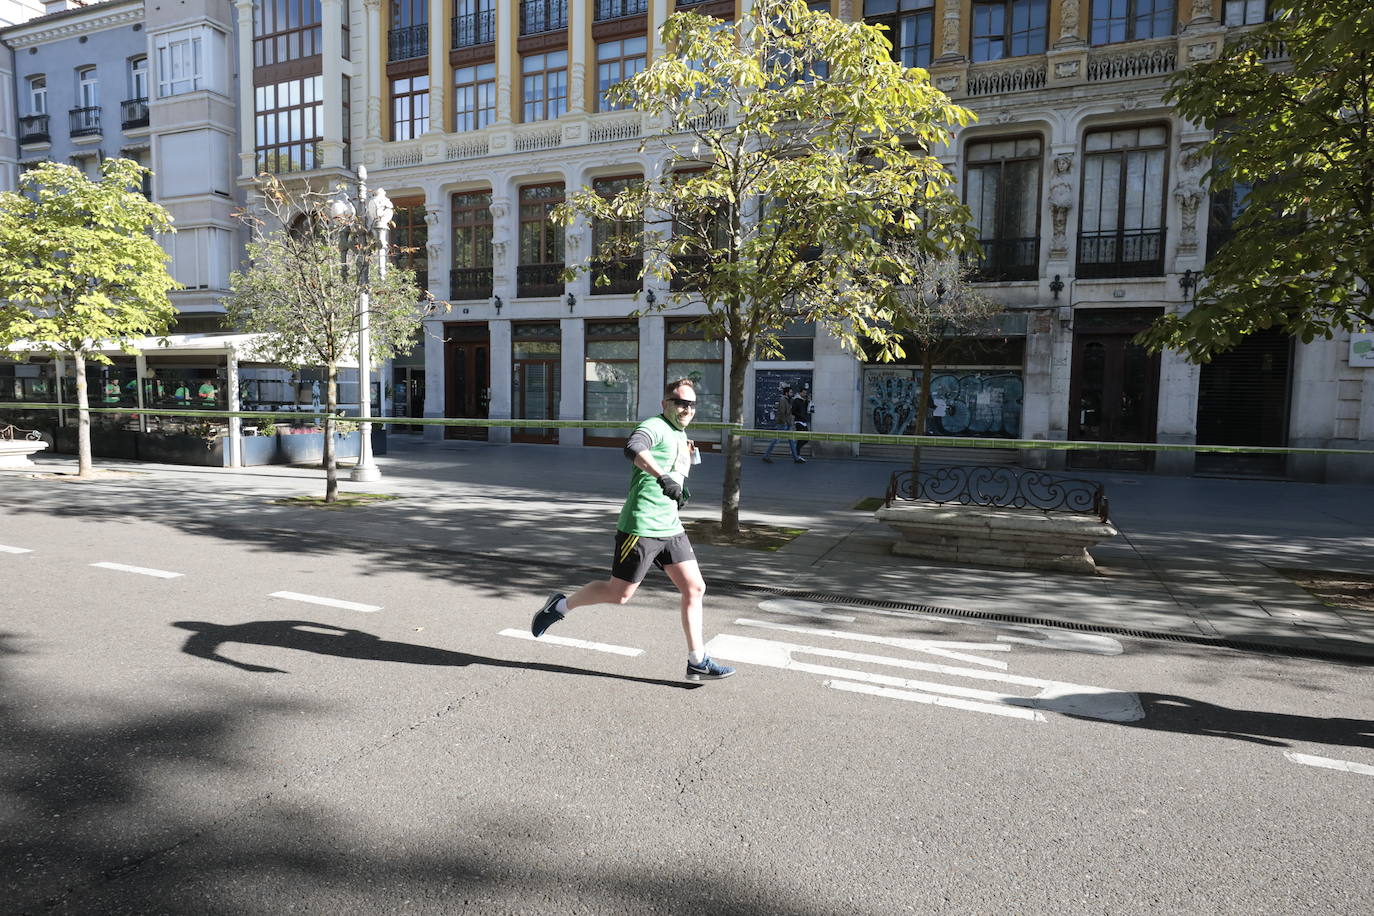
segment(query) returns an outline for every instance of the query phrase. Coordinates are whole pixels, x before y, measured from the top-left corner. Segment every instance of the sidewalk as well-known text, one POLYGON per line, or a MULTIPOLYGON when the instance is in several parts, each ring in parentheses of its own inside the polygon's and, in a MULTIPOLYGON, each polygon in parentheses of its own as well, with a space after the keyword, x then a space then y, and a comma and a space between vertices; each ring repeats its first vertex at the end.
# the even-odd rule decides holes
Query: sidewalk
MULTIPOLYGON (((746 456, 742 498, 744 520, 807 529, 777 553, 696 545, 710 588, 729 583, 969 612, 1267 646, 1279 651, 1318 653, 1374 662, 1374 613, 1328 607, 1273 569, 1278 568, 1374 573, 1374 487, 1157 476, 1116 472, 1079 474, 1104 481, 1120 536, 1093 550, 1098 576, 962 567, 890 555, 894 533, 854 506, 861 498, 883 496, 888 476, 902 464, 868 460, 827 460, 767 465, 746 456)), ((461 442, 427 443, 416 437, 392 434, 389 454, 377 460, 384 477, 373 484, 352 484, 341 470, 341 490, 389 493, 403 498, 363 509, 328 514, 329 536, 536 562, 540 559, 597 570, 605 569, 614 519, 624 495, 630 467, 618 450, 461 442)), ((257 523, 304 531, 320 530, 319 510, 273 507, 265 515, 259 501, 281 496, 324 494, 323 471, 300 468, 205 469, 100 459, 96 466, 140 472, 99 482, 102 486, 229 499, 257 523)), ((695 500, 684 512, 687 518, 718 518, 723 458, 708 454, 691 477, 695 500)), ((34 471, 75 470, 70 456, 43 456, 34 471)))

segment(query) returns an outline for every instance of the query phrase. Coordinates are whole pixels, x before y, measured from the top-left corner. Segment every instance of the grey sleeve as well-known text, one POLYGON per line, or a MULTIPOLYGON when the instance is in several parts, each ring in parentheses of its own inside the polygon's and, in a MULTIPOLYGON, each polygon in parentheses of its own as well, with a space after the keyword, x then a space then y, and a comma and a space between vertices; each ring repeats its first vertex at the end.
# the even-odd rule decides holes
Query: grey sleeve
POLYGON ((625 456, 632 461, 638 453, 650 449, 653 444, 652 438, 646 430, 637 429, 628 440, 624 449, 625 456))

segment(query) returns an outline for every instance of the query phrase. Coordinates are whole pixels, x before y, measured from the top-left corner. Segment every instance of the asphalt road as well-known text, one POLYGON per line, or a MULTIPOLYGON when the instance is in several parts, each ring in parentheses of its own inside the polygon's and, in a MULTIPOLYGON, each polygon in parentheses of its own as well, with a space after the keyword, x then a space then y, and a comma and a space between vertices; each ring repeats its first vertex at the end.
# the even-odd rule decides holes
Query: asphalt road
POLYGON ((1155 642, 928 618, 902 611, 792 602, 749 593, 707 593, 707 631, 714 655, 741 670, 726 682, 687 685, 674 595, 660 576, 627 606, 581 609, 537 643, 526 638, 529 617, 550 588, 576 587, 588 574, 565 567, 411 549, 412 563, 366 564, 366 550, 325 549, 332 515, 320 512, 316 535, 141 520, 135 493, 123 513, 87 514, 74 494, 63 511, 18 512, 17 488, 0 495, 0 549, 0 575, 0 911, 7 913, 627 913, 828 914, 869 913, 1368 913, 1374 793, 1374 705, 1369 668, 1155 642), (315 603, 279 593, 353 603, 357 608, 315 603))

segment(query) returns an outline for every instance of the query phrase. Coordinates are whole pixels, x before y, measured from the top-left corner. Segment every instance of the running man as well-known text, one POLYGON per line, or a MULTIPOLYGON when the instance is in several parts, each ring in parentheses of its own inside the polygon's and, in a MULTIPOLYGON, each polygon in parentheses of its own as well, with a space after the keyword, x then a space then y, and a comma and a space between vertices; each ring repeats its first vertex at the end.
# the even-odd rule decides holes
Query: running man
POLYGON ((679 510, 691 497, 686 485, 694 447, 684 430, 694 417, 697 404, 695 387, 689 379, 677 379, 667 384, 662 414, 642 422, 633 432, 625 447, 625 455, 634 463, 628 495, 619 516, 610 578, 588 584, 569 597, 559 593, 552 594, 532 619, 531 632, 537 638, 574 608, 598 604, 625 604, 633 596, 652 564, 661 567, 681 593, 681 622, 688 646, 687 681, 722 679, 736 673, 734 668, 717 664, 705 655, 702 631, 702 600, 706 588, 694 552, 679 517, 679 510))

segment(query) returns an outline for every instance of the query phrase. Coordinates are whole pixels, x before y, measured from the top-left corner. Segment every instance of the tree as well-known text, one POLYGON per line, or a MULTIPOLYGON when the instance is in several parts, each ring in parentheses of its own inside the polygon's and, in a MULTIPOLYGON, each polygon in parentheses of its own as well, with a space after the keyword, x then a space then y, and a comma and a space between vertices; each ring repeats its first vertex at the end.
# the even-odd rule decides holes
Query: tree
POLYGON ((1244 194, 1244 208, 1234 223, 1234 235, 1206 265, 1192 310, 1164 316, 1139 339, 1153 350, 1175 347, 1202 363, 1256 330, 1276 327, 1307 342, 1374 321, 1368 291, 1374 272, 1374 139, 1371 135, 1371 109, 1374 105, 1374 8, 1365 0, 1297 0, 1276 13, 1276 19, 1227 43, 1218 58, 1179 73, 1166 96, 1183 116, 1216 132, 1202 151, 1213 159, 1206 181, 1214 195, 1244 194))
MULTIPOLYGON (((749 19, 733 24, 689 12, 671 15, 661 30, 668 51, 651 66, 609 90, 613 102, 658 116, 663 130, 645 141, 667 164, 668 174, 606 196, 584 188, 557 211, 560 219, 632 225, 637 232, 602 232, 588 268, 599 285, 630 259, 644 258, 643 275, 670 282, 671 295, 647 308, 662 311, 701 302, 707 313, 695 322, 708 338, 727 341, 731 356, 728 389, 729 417, 742 418, 747 367, 757 355, 779 353, 777 331, 795 319, 816 322, 853 350, 862 339, 887 356, 901 354, 900 336, 892 331, 897 291, 912 279, 906 265, 889 258, 882 237, 898 230, 923 251, 964 251, 974 247, 966 210, 951 189, 952 177, 927 150, 951 142, 951 126, 968 123, 973 117, 932 86, 927 72, 893 63, 890 44, 879 28, 810 11, 802 0, 758 0, 749 19)), ((726 535, 738 535, 743 443, 737 436, 727 439, 720 526, 726 535)))
MULTIPOLYGON (((898 263, 905 265, 913 281, 898 289, 894 328, 915 345, 922 372, 915 409, 914 434, 927 435, 934 365, 969 337, 983 329, 991 318, 1002 311, 1002 306, 982 293, 970 282, 971 268, 964 260, 943 253, 931 254, 908 241, 893 241, 889 247, 890 256, 898 263)), ((912 449, 912 473, 919 474, 922 448, 918 443, 912 449)))
MULTIPOLYGON (((337 501, 337 469, 333 434, 337 402, 338 365, 356 358, 362 297, 367 296, 373 362, 382 362, 411 346, 423 314, 416 304, 424 298, 410 271, 368 269, 381 248, 378 238, 369 228, 366 214, 340 211, 336 204, 344 198, 344 187, 332 195, 309 188, 291 192, 275 176, 265 175, 259 179, 257 209, 238 214, 252 234, 247 247, 248 267, 231 275, 225 320, 231 327, 263 335, 252 347, 253 358, 293 367, 323 366, 327 379, 323 428, 327 502, 337 501)), ((381 218, 390 221, 384 209, 381 218)))
POLYGON ((127 158, 103 161, 100 180, 92 180, 72 165, 45 161, 20 175, 20 192, 0 192, 0 347, 21 341, 56 357, 71 357, 75 371, 78 412, 78 475, 89 476, 92 469, 87 363, 111 364, 99 348, 113 342, 132 354, 131 339, 166 334, 176 313, 167 292, 180 287, 166 271, 167 256, 152 234, 174 232, 167 211, 138 192, 147 170, 127 158))

